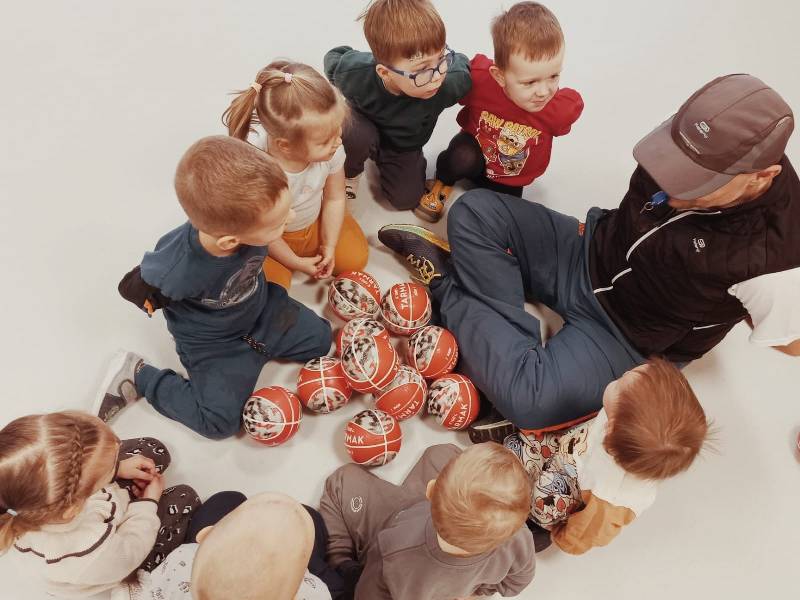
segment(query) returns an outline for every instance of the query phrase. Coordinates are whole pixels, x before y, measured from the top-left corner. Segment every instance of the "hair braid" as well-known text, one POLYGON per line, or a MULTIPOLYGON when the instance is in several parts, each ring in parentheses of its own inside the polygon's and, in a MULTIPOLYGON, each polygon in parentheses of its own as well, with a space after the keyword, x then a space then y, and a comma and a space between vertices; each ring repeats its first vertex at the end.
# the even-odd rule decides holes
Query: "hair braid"
POLYGON ((73 421, 68 426, 70 437, 66 442, 68 449, 66 456, 64 485, 62 495, 60 502, 55 502, 66 508, 73 506, 79 488, 83 472, 84 448, 82 430, 80 424, 73 421))

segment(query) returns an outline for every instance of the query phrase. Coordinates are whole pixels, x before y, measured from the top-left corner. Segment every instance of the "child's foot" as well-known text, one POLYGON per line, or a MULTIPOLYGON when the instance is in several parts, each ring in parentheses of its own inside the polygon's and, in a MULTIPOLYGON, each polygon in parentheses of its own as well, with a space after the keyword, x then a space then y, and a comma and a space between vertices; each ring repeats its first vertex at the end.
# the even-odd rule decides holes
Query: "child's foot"
POLYGON ((449 244, 423 227, 412 225, 388 225, 381 228, 378 233, 379 240, 391 250, 405 258, 412 269, 417 272, 417 278, 426 285, 430 285, 433 280, 444 276, 447 272, 446 264, 450 254, 449 244))
POLYGON ((440 220, 444 212, 444 207, 453 187, 444 185, 441 181, 435 180, 422 197, 417 208, 414 210, 414 214, 421 219, 434 223, 440 220))
POLYGON ((97 397, 90 412, 102 420, 108 422, 125 407, 142 397, 136 388, 134 381, 135 375, 144 364, 144 359, 133 353, 120 350, 112 359, 97 397))

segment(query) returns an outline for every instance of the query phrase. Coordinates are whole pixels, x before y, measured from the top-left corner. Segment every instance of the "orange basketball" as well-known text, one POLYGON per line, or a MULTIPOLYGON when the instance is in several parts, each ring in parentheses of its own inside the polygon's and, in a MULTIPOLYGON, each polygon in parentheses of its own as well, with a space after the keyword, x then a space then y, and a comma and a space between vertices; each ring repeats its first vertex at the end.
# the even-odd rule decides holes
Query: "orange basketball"
POLYGON ((383 297, 381 304, 381 315, 388 329, 396 334, 409 335, 429 323, 431 316, 431 304, 430 299, 424 286, 414 283, 401 283, 393 285, 383 297))
POLYGON ((260 443, 270 446, 280 445, 288 440, 298 431, 302 418, 302 411, 300 402, 296 395, 283 387, 272 386, 257 390, 245 403, 242 416, 244 429, 251 437, 260 443))
POLYGON ((467 377, 459 374, 450 374, 439 378, 430 384, 427 399, 427 406, 429 414, 434 415, 438 423, 448 429, 457 430, 466 428, 476 419, 479 409, 479 399, 477 389, 467 377))
POLYGON ((368 336, 361 336, 353 339, 344 347, 341 360, 344 374, 350 386, 355 390, 361 392, 371 392, 376 391, 389 384, 393 379, 399 367, 399 361, 395 349, 387 338, 368 336))
POLYGON ((297 384, 298 394, 303 405, 310 410, 319 413, 327 413, 332 412, 342 407, 349 401, 352 391, 345 377, 340 361, 336 357, 323 356, 307 362, 300 370, 297 384))
POLYGON ((415 333, 409 338, 407 357, 408 364, 418 370, 424 377, 429 379, 436 378, 451 372, 454 368, 458 359, 458 347, 454 336, 446 329, 436 326, 426 326, 415 333))
POLYGON ((349 271, 341 274, 333 280, 329 287, 328 298, 331 309, 341 318, 347 321, 359 317, 368 317, 377 318, 380 311, 380 291, 377 281, 370 275, 364 272, 356 271, 349 271))
POLYGON ((398 421, 390 415, 378 409, 370 409, 359 412, 347 423, 345 431, 345 446, 353 461, 358 464, 370 467, 384 465, 394 459, 400 449, 402 440, 402 433, 398 421))
POLYGON ((366 318, 355 318, 345 324, 343 328, 339 330, 336 336, 336 342, 337 354, 341 357, 344 347, 350 343, 354 338, 364 336, 373 336, 382 337, 388 340, 389 335, 385 327, 377 320, 366 318))
POLYGON ((374 392, 375 406, 399 420, 404 420, 417 415, 425 404, 427 389, 427 384, 421 374, 412 367, 405 365, 400 365, 397 373, 392 382, 378 392, 374 392))

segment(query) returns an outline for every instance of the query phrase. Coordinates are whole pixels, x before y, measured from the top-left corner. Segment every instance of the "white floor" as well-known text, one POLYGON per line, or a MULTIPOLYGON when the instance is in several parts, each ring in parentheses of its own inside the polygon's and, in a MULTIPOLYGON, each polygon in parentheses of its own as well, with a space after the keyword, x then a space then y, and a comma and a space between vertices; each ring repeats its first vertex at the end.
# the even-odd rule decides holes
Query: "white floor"
MULTIPOLYGON (((257 70, 275 56, 288 56, 320 67, 325 50, 342 43, 367 48, 355 18, 363 2, 192 1, 115 3, 88 0, 78 3, 17 3, 5 6, 0 35, 0 119, 2 123, 0 257, 3 398, 0 423, 27 413, 88 407, 109 356, 119 347, 134 349, 160 365, 180 367, 161 315, 149 320, 118 296, 116 282, 165 231, 184 220, 171 185, 178 156, 198 137, 223 131, 219 120, 232 90, 247 87, 257 70)), ((665 484, 655 505, 609 547, 575 558, 552 549, 540 555, 536 581, 521 597, 637 599, 797 597, 797 543, 800 538, 800 465, 792 447, 800 422, 797 388, 800 361, 749 344, 742 324, 714 351, 685 370, 717 428, 714 445, 689 473, 665 484)), ((525 196, 567 213, 583 215, 589 206, 617 206, 633 168, 632 145, 701 85, 721 73, 748 72, 763 78, 800 111, 798 4, 782 0, 716 2, 711 0, 576 2, 549 2, 563 24, 569 46, 562 84, 579 89, 587 105, 572 134, 556 142, 552 166, 525 196)), ((306 503, 316 503, 324 476, 346 460, 341 438, 345 420, 365 405, 361 398, 332 416, 307 416, 298 435, 283 448, 263 448, 244 438, 213 443, 158 415, 143 401, 122 415, 114 425, 120 436, 155 435, 169 443, 174 459, 167 480, 193 484, 203 497, 222 489, 286 491, 306 503)), ((438 0, 452 47, 469 55, 491 51, 488 20, 507 2, 438 0)), ((441 431, 429 420, 406 423, 403 450, 395 462, 377 472, 390 480, 400 480, 426 445, 443 442, 469 443, 465 435, 441 431)), ((0 557, 1 600, 45 598, 38 588, 0 557)), ((382 224, 413 219, 376 205, 362 185, 360 220, 370 235, 382 224)), ((404 267, 376 248, 368 266, 384 287, 406 278, 404 267)), ((431 163, 456 130, 454 108, 444 114, 426 152, 431 163)), ((262 384, 293 385, 298 365, 270 364, 259 379, 262 384)), ((324 286, 296 281, 292 295, 316 308, 323 307, 324 286)), ((800 164, 800 134, 796 134, 787 152, 800 164)))

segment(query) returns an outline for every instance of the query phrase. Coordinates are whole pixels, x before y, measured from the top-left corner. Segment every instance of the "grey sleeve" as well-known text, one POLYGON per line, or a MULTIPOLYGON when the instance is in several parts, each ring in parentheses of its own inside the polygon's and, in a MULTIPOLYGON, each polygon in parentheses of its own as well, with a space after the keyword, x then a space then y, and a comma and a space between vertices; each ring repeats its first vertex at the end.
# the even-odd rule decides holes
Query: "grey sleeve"
POLYGON ((478 586, 474 594, 487 596, 497 593, 503 596, 517 596, 532 582, 535 572, 535 551, 532 537, 525 527, 523 535, 517 534, 521 540, 516 540, 505 549, 513 555, 514 561, 504 579, 496 584, 478 586))

